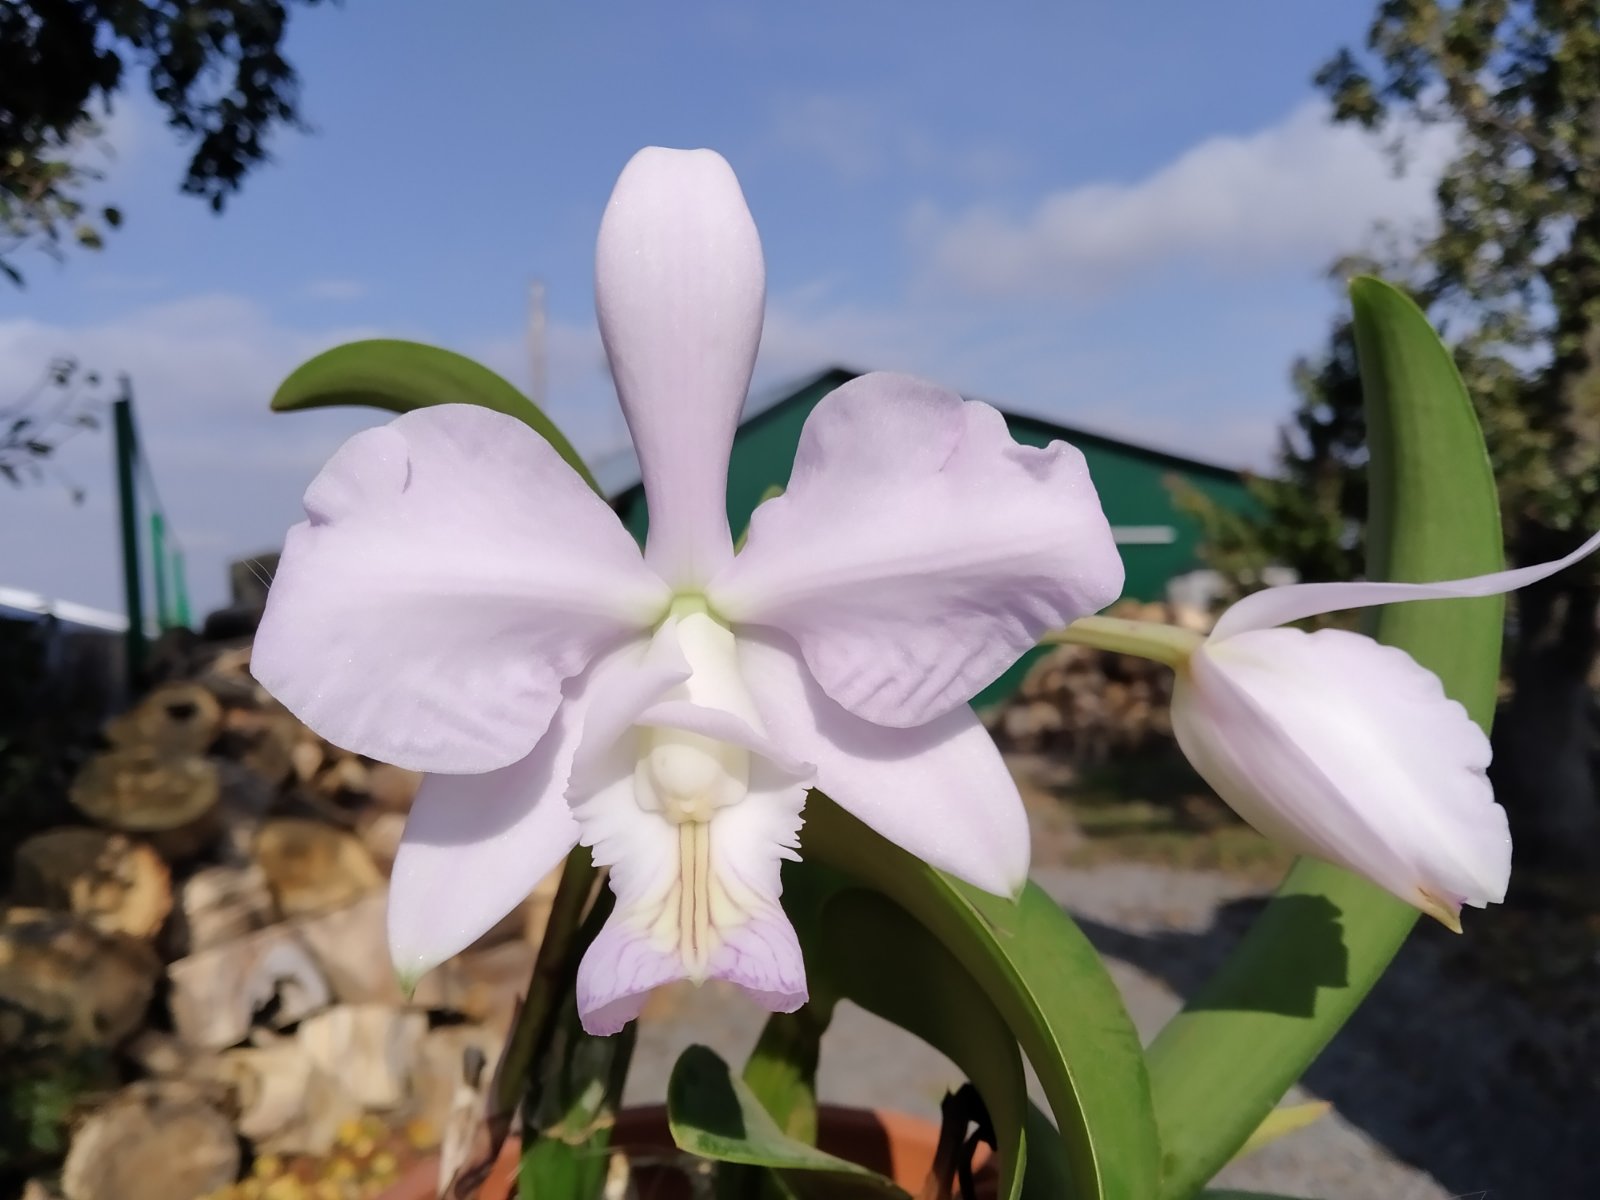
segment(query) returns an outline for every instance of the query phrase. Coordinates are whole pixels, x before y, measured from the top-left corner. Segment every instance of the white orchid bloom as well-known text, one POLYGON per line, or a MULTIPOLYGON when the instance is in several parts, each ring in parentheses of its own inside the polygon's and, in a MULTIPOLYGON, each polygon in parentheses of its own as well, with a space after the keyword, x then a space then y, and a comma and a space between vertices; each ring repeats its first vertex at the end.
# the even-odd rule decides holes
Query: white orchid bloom
POLYGON ((1194 767, 1231 807, 1262 834, 1294 851, 1348 868, 1459 932, 1461 907, 1502 902, 1509 880, 1511 847, 1505 811, 1496 802, 1486 772, 1491 759, 1488 739, 1459 703, 1447 697, 1437 676, 1402 651, 1356 633, 1332 629, 1309 632, 1282 626, 1320 614, 1405 601, 1486 596, 1508 592, 1553 574, 1600 548, 1600 535, 1557 562, 1454 581, 1426 584, 1375 582, 1301 584, 1264 590, 1242 599, 1223 614, 1211 634, 1179 661, 1172 714, 1176 739, 1194 767))
POLYGON ((596 281, 600 328, 642 471, 651 520, 644 556, 610 510, 543 440, 513 418, 472 406, 433 406, 356 435, 333 456, 304 496, 309 520, 290 531, 253 654, 256 677, 294 713, 334 744, 426 773, 393 868, 388 929, 396 968, 413 979, 476 940, 581 841, 610 872, 618 905, 581 965, 577 1002, 590 1032, 615 1032, 638 1013, 650 988, 678 978, 732 980, 773 1011, 793 1011, 807 996, 799 947, 779 903, 781 860, 793 858, 808 784, 911 853, 992 893, 1015 893, 1029 865, 1025 810, 996 749, 965 703, 1047 630, 1099 609, 1118 595, 1124 573, 1080 452, 1060 443, 1041 449, 1016 445, 996 410, 903 376, 865 375, 825 397, 805 425, 787 492, 756 511, 745 548, 735 558, 726 513, 727 463, 763 325, 764 267, 757 233, 732 170, 716 153, 648 149, 621 175, 600 228, 596 281))

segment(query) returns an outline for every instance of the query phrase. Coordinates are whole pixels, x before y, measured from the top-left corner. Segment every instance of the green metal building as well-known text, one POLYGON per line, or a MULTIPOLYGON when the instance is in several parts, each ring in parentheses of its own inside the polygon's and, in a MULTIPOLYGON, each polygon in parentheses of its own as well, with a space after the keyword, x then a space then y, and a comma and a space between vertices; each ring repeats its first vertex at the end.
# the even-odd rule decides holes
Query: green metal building
MULTIPOLYGON (((1165 599, 1170 580, 1204 566, 1199 557, 1200 529, 1197 520, 1180 510, 1173 496, 1172 483, 1182 481, 1218 504, 1240 511, 1253 504, 1241 472, 1030 416, 1011 413, 998 404, 1016 441, 1041 446, 1060 439, 1082 450, 1127 568, 1124 596, 1145 601, 1165 599)), ((820 399, 858 373, 834 367, 770 401, 749 407, 735 439, 731 458, 728 495, 729 524, 737 536, 768 489, 786 485, 804 422, 820 399)), ((600 464, 596 474, 614 508, 637 538, 643 540, 649 522, 636 462, 630 454, 600 464)), ((1026 668, 1026 660, 978 698, 979 703, 995 702, 1014 690, 1026 668)))

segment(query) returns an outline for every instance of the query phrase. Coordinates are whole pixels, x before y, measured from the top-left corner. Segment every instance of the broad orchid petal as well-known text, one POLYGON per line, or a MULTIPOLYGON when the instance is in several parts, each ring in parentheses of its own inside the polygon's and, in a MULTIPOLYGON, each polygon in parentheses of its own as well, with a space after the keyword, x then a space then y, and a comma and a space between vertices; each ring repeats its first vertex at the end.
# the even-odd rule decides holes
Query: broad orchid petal
POLYGON ((903 375, 871 374, 850 381, 823 398, 805 424, 787 491, 754 512, 745 549, 707 588, 711 602, 730 621, 777 628, 797 640, 809 668, 826 693, 847 710, 878 725, 914 728, 954 709, 997 678, 1046 631, 1093 612, 1117 598, 1124 570, 1081 453, 1062 442, 1041 448, 1017 445, 997 410, 903 375))
POLYGON ((1211 635, 1213 641, 1333 612, 1416 600, 1483 597, 1507 593, 1548 577, 1576 563, 1600 549, 1600 532, 1569 554, 1555 561, 1458 580, 1423 583, 1371 581, 1295 584, 1265 589, 1242 598, 1221 615, 1211 635))
POLYGON ((736 177, 722 157, 709 150, 681 151, 649 147, 635 155, 620 176, 602 222, 597 249, 596 298, 600 327, 619 397, 638 457, 650 519, 646 556, 652 567, 677 588, 701 586, 732 554, 726 507, 727 468, 733 437, 749 385, 763 321, 765 278, 760 240, 736 177))
POLYGON ((581 962, 577 980, 577 1003, 585 1030, 594 1035, 613 1034, 638 1015, 651 989, 678 980, 720 979, 737 984, 770 1011, 792 1012, 807 1000, 804 965, 796 936, 779 903, 781 860, 794 858, 805 788, 757 760, 747 796, 703 822, 672 823, 638 805, 631 776, 623 776, 573 807, 597 863, 610 866, 617 906, 581 962))
POLYGON ((387 917, 390 950, 398 974, 412 982, 474 942, 526 898, 538 881, 557 865, 577 842, 579 830, 565 800, 566 768, 575 740, 575 723, 568 712, 558 712, 534 752, 508 767, 477 775, 431 775, 426 777, 413 803, 392 871, 387 917))
POLYGON ((254 647, 251 668, 257 679, 307 725, 336 745, 411 769, 452 774, 491 771, 525 759, 543 734, 561 697, 561 686, 604 648, 659 616, 669 596, 615 516, 542 439, 514 418, 472 405, 445 405, 416 411, 349 439, 304 494, 308 520, 290 530, 254 647))
POLYGON ((1013 895, 1025 884, 1030 854, 1028 818, 1015 784, 995 744, 969 708, 963 705, 917 728, 884 728, 854 716, 827 696, 811 676, 793 646, 773 639, 740 639, 746 678, 766 729, 774 739, 816 765, 816 786, 877 832, 923 860, 993 894, 1013 895))
POLYGON ((1485 773, 1490 760, 1489 741, 1460 704, 1446 697, 1439 679, 1402 651, 1347 631, 1280 628, 1245 632, 1202 646, 1179 677, 1172 706, 1175 734, 1188 759, 1226 802, 1259 831, 1287 848, 1344 866, 1454 927, 1462 904, 1480 906, 1503 899, 1510 871, 1510 842, 1505 811, 1496 803, 1485 773))

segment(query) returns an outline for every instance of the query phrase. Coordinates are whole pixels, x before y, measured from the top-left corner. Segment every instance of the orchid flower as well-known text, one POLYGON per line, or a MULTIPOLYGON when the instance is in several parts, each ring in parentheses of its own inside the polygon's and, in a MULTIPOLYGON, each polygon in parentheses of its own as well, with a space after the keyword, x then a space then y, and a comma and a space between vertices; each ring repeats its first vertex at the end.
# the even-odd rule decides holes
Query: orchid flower
POLYGON ((1121 591, 1123 570, 1081 453, 1060 442, 1041 449, 1016 445, 997 411, 903 375, 867 374, 828 394, 807 419, 786 493, 760 506, 735 557, 725 508, 728 458, 759 344, 766 284, 758 235, 733 172, 716 153, 645 149, 622 172, 601 224, 595 273, 600 330, 641 469, 651 521, 643 555, 613 513, 540 437, 514 418, 465 404, 424 408, 357 435, 337 451, 304 495, 308 520, 290 530, 251 661, 256 677, 306 724, 337 745, 426 773, 393 868, 387 925, 396 969, 411 980, 467 946, 505 915, 579 842, 608 868, 617 905, 579 967, 578 1005, 588 1031, 613 1033, 637 1015, 649 990, 674 979, 729 979, 773 1011, 793 1011, 807 996, 801 952, 780 904, 780 862, 795 858, 806 788, 814 785, 879 833, 935 866, 997 895, 1017 892, 1028 870, 1028 828, 1020 798, 996 749, 966 703, 1048 630, 1105 606, 1121 591))
POLYGON ((1505 810, 1496 803, 1487 773, 1490 742, 1462 705, 1446 696, 1439 678, 1402 651, 1353 632, 1331 628, 1310 632, 1283 626, 1315 615, 1398 602, 1502 594, 1549 576, 1600 548, 1598 535, 1559 561, 1439 583, 1364 582, 1301 584, 1267 589, 1246 597, 1224 612, 1209 636, 1168 659, 1178 667, 1171 712, 1176 739, 1193 766, 1222 798, 1259 832, 1287 848, 1352 870, 1459 933, 1461 908, 1503 901, 1509 879, 1511 846, 1505 810))

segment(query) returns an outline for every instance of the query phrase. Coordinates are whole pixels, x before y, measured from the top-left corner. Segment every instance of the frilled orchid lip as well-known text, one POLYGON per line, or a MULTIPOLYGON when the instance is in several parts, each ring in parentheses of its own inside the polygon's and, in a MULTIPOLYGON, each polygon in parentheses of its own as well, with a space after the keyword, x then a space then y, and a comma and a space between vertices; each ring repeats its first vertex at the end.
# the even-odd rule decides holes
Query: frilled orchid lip
POLYGON ((609 868, 618 906, 581 966, 578 995, 587 1028, 609 1032, 633 1017, 649 988, 676 978, 729 978, 770 1008, 794 1007, 806 994, 798 946, 779 902, 781 860, 793 856, 806 785, 813 782, 872 828, 929 862, 996 894, 1017 890, 1028 867, 1027 817, 998 752, 965 703, 1046 631, 1108 604, 1122 588, 1122 566, 1080 453, 1066 446, 1019 447, 995 410, 902 375, 863 375, 822 399, 805 423, 787 493, 757 510, 744 549, 735 557, 725 512, 729 454, 761 333, 765 275, 758 235, 732 171, 714 152, 645 149, 623 170, 601 224, 595 276, 599 325, 640 465, 652 521, 643 555, 606 505, 521 421, 483 409, 442 404, 351 438, 307 489, 307 521, 290 531, 252 659, 260 682, 323 737, 364 754, 427 772, 393 869, 390 944, 401 973, 415 977, 480 937, 580 840, 609 868))

